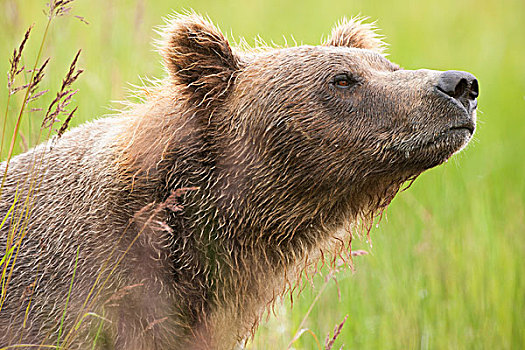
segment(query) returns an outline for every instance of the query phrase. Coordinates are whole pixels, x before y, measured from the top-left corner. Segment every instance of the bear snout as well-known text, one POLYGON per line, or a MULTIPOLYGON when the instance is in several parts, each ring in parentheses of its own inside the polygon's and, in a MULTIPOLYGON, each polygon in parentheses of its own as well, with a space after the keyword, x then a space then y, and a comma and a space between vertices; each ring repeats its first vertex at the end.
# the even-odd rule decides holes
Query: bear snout
POLYGON ((476 77, 470 73, 462 71, 454 71, 452 70, 441 73, 436 86, 437 91, 459 102, 466 109, 468 114, 470 114, 477 108, 477 98, 479 94, 479 86, 476 77))

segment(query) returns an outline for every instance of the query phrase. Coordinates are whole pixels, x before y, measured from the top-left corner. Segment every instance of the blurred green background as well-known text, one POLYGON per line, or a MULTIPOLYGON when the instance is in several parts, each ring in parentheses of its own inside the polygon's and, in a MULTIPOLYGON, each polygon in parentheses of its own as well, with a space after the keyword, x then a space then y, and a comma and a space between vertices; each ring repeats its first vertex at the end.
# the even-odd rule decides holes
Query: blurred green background
MULTIPOLYGON (((73 102, 80 107, 72 125, 110 113, 115 101, 127 99, 132 84, 141 85, 141 77, 162 77, 164 72, 151 43, 157 36, 152 28, 163 23, 162 17, 173 12, 191 8, 200 13, 209 15, 230 38, 244 37, 253 45, 258 34, 267 42, 281 45, 295 41, 306 44, 318 44, 339 18, 360 14, 375 19, 389 45, 389 58, 407 69, 467 70, 475 74, 480 82, 478 128, 474 140, 465 151, 447 163, 422 175, 409 190, 398 195, 378 227, 372 229, 373 248, 363 241, 355 243, 354 249, 367 249, 371 255, 354 258, 356 272, 344 271, 337 275, 339 287, 332 281, 323 289, 323 277, 317 277, 314 288, 306 288, 290 309, 289 302, 276 310, 277 315, 261 326, 250 349, 275 349, 286 348, 315 298, 323 290, 302 327, 309 329, 292 346, 298 349, 317 349, 316 336, 322 344, 327 333, 348 314, 347 320, 333 348, 358 349, 525 349, 525 150, 525 0, 444 0, 437 2, 399 0, 313 1, 309 0, 207 1, 77 0, 73 3, 73 14, 85 17, 89 26, 72 17, 59 18, 53 25, 43 55, 52 59, 43 86, 52 90, 37 103, 45 108, 53 96, 77 49, 83 49, 79 65, 86 71, 75 86, 80 89, 73 102)), ((42 12, 46 3, 41 0, 0 0, 0 72, 8 72, 8 58, 30 24, 36 23, 23 64, 32 67, 46 20, 42 12)), ((23 117, 22 132, 30 145, 35 139, 41 116, 34 113, 23 117)), ((7 91, 4 74, 0 94, 0 111, 5 112, 7 91)), ((13 112, 19 108, 20 98, 14 98, 9 106, 13 112)), ((16 115, 10 112, 7 130, 12 130, 16 115)))

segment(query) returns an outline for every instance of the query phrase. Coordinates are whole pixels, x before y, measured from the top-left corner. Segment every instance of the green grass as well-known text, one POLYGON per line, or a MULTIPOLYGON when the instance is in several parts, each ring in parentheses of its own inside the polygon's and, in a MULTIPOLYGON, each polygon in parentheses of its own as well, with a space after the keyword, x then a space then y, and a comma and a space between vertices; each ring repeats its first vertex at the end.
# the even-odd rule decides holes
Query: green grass
MULTIPOLYGON (((447 163, 422 175, 409 190, 398 195, 387 211, 387 215, 371 233, 374 246, 359 241, 355 247, 369 250, 371 255, 355 258, 356 272, 343 272, 338 275, 340 302, 336 284, 330 282, 304 324, 322 340, 345 315, 349 315, 334 348, 375 349, 525 349, 525 118, 525 4, 522 0, 490 1, 374 1, 368 0, 325 2, 308 0, 298 1, 180 1, 176 2, 76 0, 73 11, 91 22, 88 26, 72 18, 59 18, 53 25, 43 57, 52 57, 44 85, 52 91, 39 102, 46 107, 77 50, 82 49, 80 66, 86 70, 75 86, 81 90, 74 98, 79 108, 72 125, 109 113, 112 101, 125 99, 131 83, 140 85, 140 76, 160 77, 164 72, 150 42, 155 35, 151 28, 162 23, 161 17, 172 11, 191 8, 209 15, 225 32, 244 37, 252 44, 257 33, 267 42, 284 43, 283 33, 291 43, 291 34, 298 43, 316 44, 343 15, 365 15, 376 21, 390 45, 389 58, 407 69, 427 68, 468 70, 478 77, 480 84, 478 128, 474 141, 465 151, 447 163)), ((37 22, 25 57, 35 57, 46 18, 41 14, 45 2, 38 0, 3 0, 0 4, 0 72, 8 71, 8 57, 29 25, 37 22)), ((251 348, 286 348, 323 283, 319 277, 314 288, 308 288, 295 300, 293 310, 287 304, 278 310, 280 315, 261 327, 251 348)), ((38 135, 39 115, 24 115, 21 131, 30 142, 38 135)), ((303 349, 318 349, 314 338, 306 331, 293 347, 303 349)), ((6 88, 0 95, 1 112, 5 110, 6 88)), ((14 98, 11 107, 15 111, 20 100, 14 98)), ((12 130, 16 119, 8 120, 8 130, 12 130)))

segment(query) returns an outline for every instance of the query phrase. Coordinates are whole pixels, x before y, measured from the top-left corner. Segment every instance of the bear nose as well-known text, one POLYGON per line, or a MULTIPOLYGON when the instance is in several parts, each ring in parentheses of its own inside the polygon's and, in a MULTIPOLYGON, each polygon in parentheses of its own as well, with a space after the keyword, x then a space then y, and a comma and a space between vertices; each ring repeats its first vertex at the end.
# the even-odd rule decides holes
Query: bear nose
POLYGON ((440 75, 436 88, 445 94, 457 100, 469 110, 470 110, 476 107, 474 103, 479 94, 479 88, 477 79, 471 73, 460 71, 445 71, 440 75))

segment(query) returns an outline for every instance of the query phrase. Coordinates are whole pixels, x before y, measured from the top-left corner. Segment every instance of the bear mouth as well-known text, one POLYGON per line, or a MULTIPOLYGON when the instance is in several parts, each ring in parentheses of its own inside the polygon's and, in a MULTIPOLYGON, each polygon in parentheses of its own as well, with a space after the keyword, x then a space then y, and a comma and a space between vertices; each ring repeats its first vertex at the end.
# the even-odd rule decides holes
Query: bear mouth
POLYGON ((469 117, 469 119, 463 122, 451 125, 444 129, 441 133, 435 134, 414 151, 414 155, 417 158, 416 154, 420 154, 421 160, 426 159, 422 164, 425 169, 431 168, 447 161, 450 157, 459 152, 467 145, 472 138, 475 131, 475 124, 474 119, 469 117))
POLYGON ((429 130, 418 137, 410 137, 394 147, 403 161, 414 165, 416 168, 425 170, 436 166, 443 163, 456 153, 462 150, 469 142, 472 138, 476 128, 474 114, 461 113, 461 117, 457 116, 455 121, 449 123, 436 130, 431 131, 429 130))
POLYGON ((432 148, 443 149, 446 153, 448 150, 452 151, 449 156, 458 151, 470 141, 475 131, 475 123, 471 120, 448 127, 440 133, 431 138, 425 143, 422 145, 421 150, 432 149, 432 148))
MULTIPOLYGON (((451 127, 447 130, 443 132, 441 137, 448 138, 450 143, 453 144, 456 139, 459 141, 463 140, 466 144, 472 137, 475 131, 475 126, 471 123, 469 123, 451 127)), ((434 143, 437 141, 439 140, 435 140, 434 143)))
POLYGON ((449 132, 462 132, 467 131, 470 136, 471 136, 474 134, 475 130, 475 125, 473 121, 471 120, 468 121, 468 122, 455 126, 451 127, 449 130, 449 132))

